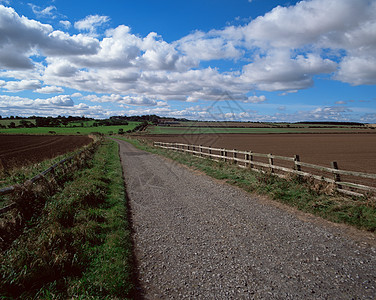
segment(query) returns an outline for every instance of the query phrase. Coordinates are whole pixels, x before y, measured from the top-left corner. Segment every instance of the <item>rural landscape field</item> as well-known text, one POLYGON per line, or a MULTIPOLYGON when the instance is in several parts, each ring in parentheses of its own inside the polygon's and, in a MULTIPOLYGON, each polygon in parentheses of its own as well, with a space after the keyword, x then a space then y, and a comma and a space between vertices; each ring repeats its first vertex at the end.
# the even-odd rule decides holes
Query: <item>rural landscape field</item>
MULTIPOLYGON (((275 177, 267 171, 264 175, 245 170, 235 176, 237 167, 230 163, 216 163, 208 159, 200 158, 200 154, 187 156, 152 146, 154 142, 186 144, 197 150, 199 146, 257 153, 288 157, 289 161, 278 162, 282 166, 295 169, 293 158, 298 153, 300 161, 331 168, 331 162, 336 161, 341 170, 353 171, 374 174, 376 167, 376 134, 372 126, 365 124, 320 124, 216 122, 173 121, 152 116, 142 116, 136 121, 127 121, 116 118, 108 121, 91 121, 72 122, 65 125, 25 128, 25 122, 18 122, 15 128, 9 128, 10 120, 3 120, 3 131, 0 135, 1 191, 5 192, 10 184, 21 184, 21 193, 15 192, 1 196, 0 209, 1 216, 0 228, 2 253, 0 257, 5 278, 0 284, 0 290, 8 296, 25 298, 36 294, 46 297, 52 292, 61 295, 72 295, 66 289, 76 288, 75 294, 85 293, 93 288, 91 294, 115 297, 122 296, 125 290, 127 295, 136 295, 130 261, 141 257, 132 258, 132 244, 129 234, 132 229, 125 222, 126 217, 122 202, 125 193, 135 192, 141 187, 139 202, 149 199, 153 204, 155 191, 147 192, 150 182, 166 180, 170 183, 177 180, 176 165, 150 158, 148 162, 142 159, 146 154, 134 154, 129 142, 142 149, 163 155, 250 191, 256 191, 300 209, 337 222, 344 222, 371 232, 376 231, 374 200, 371 194, 361 198, 337 194, 324 185, 302 180, 294 181, 271 179, 275 177), (44 257, 45 263, 39 263, 42 274, 55 274, 49 279, 31 270, 22 275, 21 270, 25 265, 36 264, 39 257, 44 257), (29 194, 27 181, 53 164, 55 168, 36 180, 33 194, 29 194), (120 156, 128 184, 126 192, 122 182, 120 156), (75 252, 80 253, 79 260, 89 263, 76 266, 72 261, 75 252), (65 253, 56 265, 51 263, 54 253, 65 253), (74 236, 86 243, 65 244, 74 236), (25 246, 17 247, 11 244, 22 240, 25 246), (67 156, 73 157, 62 164, 58 161, 67 156), (122 273, 123 277, 113 276, 111 270, 122 273), (97 259, 108 265, 109 269, 102 264, 94 265, 97 259), (35 240, 44 246, 37 250, 35 240), (30 231, 28 236, 21 232, 26 229, 30 231), (123 122, 123 125, 113 125, 112 122, 123 122), (123 213, 114 215, 114 210, 119 210, 123 213), (35 255, 32 259, 24 250, 35 255), (145 185, 134 184, 134 179, 145 185), (51 281, 58 286, 49 287, 51 281), (157 168, 162 174, 155 175, 157 168), (123 260, 130 262, 124 266, 123 260), (128 172, 141 172, 132 175, 128 172), (163 175, 168 179, 158 178, 163 175)), ((376 188, 375 180, 342 176, 341 180, 376 188)), ((158 207, 162 206, 170 207, 171 202, 163 202, 176 192, 169 187, 162 198, 158 198, 158 207)), ((140 223, 149 212, 147 203, 139 213, 134 212, 134 224, 140 223)), ((148 241, 144 249, 151 246, 149 233, 144 236, 141 230, 140 238, 148 241)), ((267 164, 269 159, 265 156, 252 161, 267 164)), ((176 236, 176 227, 172 227, 171 231, 162 230, 170 236, 176 236)), ((180 205, 191 198, 180 197, 180 202, 172 205, 180 205)), ((167 183, 158 183, 157 189, 164 189, 167 183)), ((199 203, 199 205, 219 205, 214 202, 199 203)), ((310 171, 317 175, 322 172, 310 171)))
POLYGON ((0 300, 79 299, 107 300, 134 299, 256 299, 267 300, 376 299, 376 0, 251 0, 129 1, 0 0, 0 300))

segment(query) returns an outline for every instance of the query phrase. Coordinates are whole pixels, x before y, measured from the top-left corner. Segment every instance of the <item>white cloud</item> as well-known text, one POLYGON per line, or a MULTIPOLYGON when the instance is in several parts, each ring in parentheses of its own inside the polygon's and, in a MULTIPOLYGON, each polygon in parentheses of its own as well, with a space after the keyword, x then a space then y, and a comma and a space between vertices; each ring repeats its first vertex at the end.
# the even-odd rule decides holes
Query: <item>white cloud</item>
POLYGON ((9 81, 2 85, 4 86, 1 86, 7 90, 7 91, 12 92, 17 92, 25 90, 33 90, 38 89, 41 87, 41 83, 37 80, 22 80, 20 81, 9 81))
POLYGON ((265 96, 263 95, 259 96, 251 96, 249 97, 245 100, 242 101, 245 103, 261 103, 267 100, 265 96))
POLYGON ((100 106, 90 106, 80 103, 75 106, 70 96, 66 95, 61 95, 45 99, 32 99, 15 96, 0 95, 0 115, 7 116, 13 115, 26 116, 30 115, 47 116, 69 115, 76 116, 76 115, 80 116, 84 115, 88 117, 101 118, 105 118, 114 115, 118 115, 123 112, 107 110, 100 106))
MULTIPOLYGON (((97 96, 96 102, 111 102, 124 105, 147 106, 151 109, 167 109, 165 101, 178 100, 189 102, 223 100, 227 97, 239 102, 259 103, 266 100, 265 96, 246 96, 253 90, 294 92, 311 87, 314 83, 314 75, 329 74, 335 79, 355 85, 376 84, 376 2, 367 0, 312 0, 298 2, 295 6, 279 7, 243 26, 229 26, 223 29, 206 32, 197 31, 171 43, 167 42, 154 31, 143 37, 133 34, 130 28, 124 25, 109 29, 100 38, 95 36, 100 27, 111 20, 106 16, 92 15, 75 23, 75 28, 84 32, 83 34, 71 35, 46 24, 20 16, 12 9, 0 5, 0 69, 6 70, 1 74, 14 81, 0 82, 2 88, 9 91, 19 91, 26 89, 62 92, 64 87, 84 92, 105 94, 110 96, 97 96), (201 62, 220 59, 235 60, 237 70, 224 72, 218 69, 201 67, 201 62)), ((70 26, 70 21, 60 21, 61 26, 70 26)), ((51 7, 46 13, 55 11, 51 7)))
POLYGON ((36 105, 49 106, 73 106, 74 104, 74 103, 70 96, 66 95, 60 95, 45 99, 37 99, 34 101, 36 105))
POLYGON ((56 11, 56 7, 54 6, 49 6, 45 8, 44 9, 36 5, 29 3, 30 7, 31 7, 34 14, 39 18, 55 18, 54 13, 51 11, 56 11))
POLYGON ((66 29, 69 29, 71 26, 71 22, 67 20, 62 20, 58 22, 66 29))
POLYGON ((242 79, 245 81, 255 85, 258 89, 271 91, 280 90, 291 90, 308 88, 313 85, 312 76, 316 74, 335 72, 337 66, 334 62, 328 59, 324 59, 319 56, 312 53, 309 53, 305 55, 299 55, 294 58, 292 58, 289 51, 281 50, 271 51, 267 56, 258 58, 252 63, 244 66, 243 70, 242 79))
POLYGON ((53 56, 65 56, 89 54, 93 54, 97 52, 99 45, 98 41, 89 37, 81 35, 75 35, 71 36, 60 31, 54 31, 51 25, 41 23, 37 21, 29 19, 25 17, 21 17, 11 8, 0 5, 0 69, 31 69, 36 65, 29 57, 32 55, 39 55, 40 53, 53 56))
POLYGON ((91 33, 91 34, 95 34, 97 28, 110 21, 110 18, 107 16, 94 15, 90 15, 85 18, 81 20, 74 23, 74 27, 79 30, 82 31, 87 31, 91 33))
POLYGON ((236 48, 234 44, 231 40, 228 40, 221 36, 215 34, 215 31, 209 32, 208 34, 198 31, 183 38, 176 43, 178 49, 183 53, 189 57, 197 61, 204 60, 227 59, 231 59, 238 58, 242 56, 242 51, 236 48))
POLYGON ((41 88, 35 90, 35 92, 46 94, 61 93, 65 92, 64 91, 64 89, 60 87, 54 86, 45 86, 41 88))
POLYGON ((118 94, 113 94, 109 95, 105 95, 98 97, 100 96, 94 95, 90 95, 82 97, 82 99, 88 100, 94 102, 103 103, 107 102, 130 105, 143 106, 158 106, 156 105, 163 106, 161 101, 157 102, 159 101, 142 96, 122 96, 118 94))
MULTIPOLYGON (((344 82, 350 83, 352 85, 372 85, 376 84, 376 57, 369 56, 365 57, 358 57, 350 56, 344 58, 340 64, 340 69, 336 75, 335 78, 344 82)), ((375 33, 376 36, 376 30, 375 33)), ((376 46, 375 49, 376 52, 376 46)))

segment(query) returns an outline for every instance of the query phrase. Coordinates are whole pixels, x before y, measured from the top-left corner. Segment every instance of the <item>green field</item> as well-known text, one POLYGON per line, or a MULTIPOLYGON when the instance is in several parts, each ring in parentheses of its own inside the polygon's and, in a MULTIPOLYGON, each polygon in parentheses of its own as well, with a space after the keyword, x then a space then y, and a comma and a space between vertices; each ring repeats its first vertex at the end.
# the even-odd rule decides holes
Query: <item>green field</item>
MULTIPOLYGON (((85 135, 89 134, 93 132, 98 132, 104 134, 109 134, 113 133, 116 134, 120 128, 125 132, 129 130, 133 130, 136 126, 140 124, 140 122, 128 122, 128 125, 116 125, 110 126, 86 127, 47 127, 25 128, 14 128, 0 129, 0 134, 50 134, 49 131, 57 133, 55 134, 68 135, 75 135, 80 134, 85 135)), ((89 123, 92 121, 88 121, 89 123)))
POLYGON ((257 134, 280 133, 309 133, 332 132, 336 132, 365 131, 366 129, 346 127, 320 128, 237 128, 203 127, 188 127, 162 126, 149 126, 147 130, 148 134, 207 134, 214 133, 212 134, 225 133, 246 133, 257 134))

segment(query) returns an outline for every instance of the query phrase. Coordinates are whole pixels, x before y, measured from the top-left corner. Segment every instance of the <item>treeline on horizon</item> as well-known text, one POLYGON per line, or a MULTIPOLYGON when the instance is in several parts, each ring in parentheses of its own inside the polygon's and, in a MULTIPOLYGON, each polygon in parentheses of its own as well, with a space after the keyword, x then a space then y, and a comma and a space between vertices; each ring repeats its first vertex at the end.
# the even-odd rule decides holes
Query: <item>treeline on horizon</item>
MULTIPOLYGON (((0 116, 0 120, 17 120, 19 124, 17 126, 15 122, 11 122, 6 126, 0 123, 0 127, 4 128, 31 127, 56 127, 67 126, 71 123, 79 123, 73 127, 83 127, 85 122, 93 121, 92 126, 95 127, 100 126, 123 125, 127 125, 129 121, 134 122, 147 122, 156 125, 165 121, 184 122, 201 122, 203 121, 190 120, 183 118, 176 118, 162 117, 155 115, 127 116, 112 116, 107 119, 98 119, 81 116, 60 116, 55 117, 48 116, 48 117, 33 116, 27 117, 14 116, 4 117, 0 116)), ((306 121, 302 122, 297 122, 293 123, 283 122, 277 122, 275 123, 296 124, 321 125, 336 125, 359 126, 364 126, 364 123, 356 122, 314 121, 306 121)), ((262 122, 253 122, 249 121, 243 123, 264 123, 262 122)), ((220 121, 223 122, 230 123, 233 121, 220 121)))

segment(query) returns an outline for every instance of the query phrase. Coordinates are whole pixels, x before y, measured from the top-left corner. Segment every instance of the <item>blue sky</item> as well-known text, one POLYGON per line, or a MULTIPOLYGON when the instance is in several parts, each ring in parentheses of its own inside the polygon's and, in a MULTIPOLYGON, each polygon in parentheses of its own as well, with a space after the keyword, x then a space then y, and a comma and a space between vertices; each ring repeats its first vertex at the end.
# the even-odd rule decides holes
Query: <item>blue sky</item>
POLYGON ((0 0, 0 116, 31 116, 84 115, 89 117, 104 118, 114 115, 139 115, 146 114, 202 120, 223 120, 292 122, 301 121, 352 121, 376 123, 376 0, 312 0, 308 1, 262 0, 193 0, 189 1, 151 0, 128 1, 110 0, 78 1, 64 0, 30 1, 0 0))

